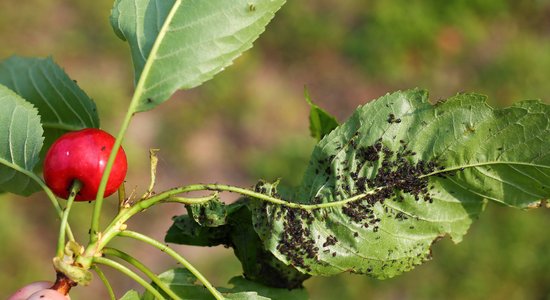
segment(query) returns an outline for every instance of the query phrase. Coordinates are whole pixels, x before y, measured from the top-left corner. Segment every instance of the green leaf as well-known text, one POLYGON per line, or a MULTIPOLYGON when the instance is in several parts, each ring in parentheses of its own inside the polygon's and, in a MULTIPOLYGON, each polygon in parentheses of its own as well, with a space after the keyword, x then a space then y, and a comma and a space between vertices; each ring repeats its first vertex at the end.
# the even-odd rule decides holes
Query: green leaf
POLYGON ((326 135, 336 128, 339 124, 335 117, 334 117, 324 110, 312 102, 312 101, 306 88, 305 93, 305 98, 310 106, 310 110, 309 119, 310 123, 309 127, 311 136, 319 141, 326 135))
POLYGON ((231 226, 221 226, 229 224, 228 217, 245 205, 241 202, 235 202, 227 206, 216 196, 213 200, 201 204, 185 205, 189 214, 173 217, 174 223, 169 229, 165 237, 165 242, 190 245, 204 246, 231 245, 230 237, 231 226))
POLYGON ((202 226, 211 227, 216 227, 227 224, 227 210, 225 204, 221 201, 217 195, 214 199, 205 203, 201 204, 186 205, 186 208, 189 214, 194 220, 198 224, 202 226))
POLYGON ((28 102, 23 99, 5 86, 0 85, 0 106, 2 110, 0 114, 0 190, 27 196, 40 189, 38 185, 29 175, 32 175, 32 171, 39 159, 39 153, 44 141, 42 136, 43 132, 38 111, 28 102))
POLYGON ((309 278, 310 276, 299 271, 295 268, 285 264, 264 248, 262 242, 255 231, 252 222, 252 216, 250 211, 247 206, 242 206, 241 208, 230 215, 230 244, 234 250, 235 254, 241 263, 243 268, 243 272, 246 278, 265 285, 276 288, 294 289, 302 286, 302 282, 309 278))
POLYGON ((99 121, 95 104, 61 68, 50 58, 28 58, 13 56, 0 63, 0 83, 6 86, 34 105, 40 114, 45 137, 43 152, 47 151, 52 143, 65 132, 79 130, 84 128, 99 127, 99 121))
POLYGON ((215 246, 223 244, 226 245, 230 243, 228 237, 230 228, 228 226, 210 227, 204 227, 200 225, 189 215, 182 215, 174 218, 174 222, 168 231, 165 237, 165 242, 171 243, 200 246, 215 246))
MULTIPOLYGON (((303 289, 290 290, 282 288, 276 288, 270 287, 251 281, 239 276, 232 278, 229 282, 232 287, 228 288, 222 287, 218 289, 226 299, 234 299, 267 300, 271 299, 276 300, 297 300, 308 299, 307 292, 303 289)), ((169 270, 159 275, 159 279, 164 282, 179 296, 183 299, 215 299, 202 285, 198 283, 196 277, 186 269, 178 268, 169 270)), ((146 291, 141 298, 143 300, 153 300, 154 296, 146 291)))
POLYGON ((129 291, 123 295, 124 296, 118 299, 120 300, 140 300, 140 296, 138 292, 134 290, 131 290, 129 291))
MULTIPOLYGON (((303 288, 295 289, 290 290, 286 288, 277 288, 269 287, 265 285, 247 279, 241 276, 237 276, 230 279, 229 284, 235 286, 229 290, 233 292, 244 291, 256 291, 259 295, 275 300, 304 300, 309 299, 307 291, 303 288)), ((220 291, 224 292, 226 289, 220 287, 220 291)))
MULTIPOLYGON (((165 282, 172 291, 183 299, 215 299, 210 293, 202 284, 198 284, 197 278, 186 269, 179 268, 169 270, 163 273, 158 276, 161 281, 165 282)), ((235 289, 220 289, 225 299, 248 299, 267 300, 270 298, 263 297, 254 291, 241 291, 242 288, 235 291, 235 289)), ((143 300, 154 300, 155 298, 150 292, 146 291, 141 298, 143 300)))
POLYGON ((201 226, 191 215, 184 215, 174 218, 174 223, 168 231, 165 237, 165 241, 171 243, 201 246, 216 246, 221 244, 232 247, 243 268, 243 272, 248 279, 274 287, 278 287, 287 289, 301 287, 302 282, 311 276, 302 273, 290 266, 284 264, 263 247, 262 243, 255 231, 252 224, 252 215, 242 199, 227 206, 227 215, 226 224, 216 227, 201 226))
POLYGON ((208 80, 228 66, 247 49, 251 48, 253 43, 263 31, 278 9, 284 4, 285 0, 236 0, 232 1, 214 0, 207 1, 191 0, 117 0, 112 11, 111 22, 115 32, 121 39, 128 41, 131 51, 135 74, 136 94, 139 98, 137 112, 149 110, 167 100, 176 90, 193 88, 208 80))
MULTIPOLYGON (((182 299, 213 299, 210 293, 201 285, 196 284, 197 280, 195 276, 186 269, 179 268, 169 270, 163 273, 158 276, 161 281, 167 284, 170 289, 174 291, 177 295, 182 297, 182 299)), ((156 298, 150 292, 146 291, 143 295, 141 299, 144 300, 153 300, 156 298)), ((163 293, 166 298, 168 296, 163 293)))
MULTIPOLYGON (((431 244, 447 234, 456 242, 460 241, 472 222, 482 211, 487 200, 494 201, 518 208, 534 207, 550 196, 550 144, 549 107, 537 101, 525 101, 505 109, 494 109, 487 105, 484 96, 472 94, 460 94, 436 105, 430 105, 426 91, 411 90, 390 94, 357 109, 350 119, 323 138, 315 148, 301 186, 296 190, 294 202, 309 206, 292 209, 288 207, 259 201, 250 202, 255 229, 266 247, 280 260, 311 275, 330 275, 348 271, 370 275, 377 278, 389 278, 413 268, 431 257, 431 244)), ((263 190, 274 189, 266 183, 263 190)))

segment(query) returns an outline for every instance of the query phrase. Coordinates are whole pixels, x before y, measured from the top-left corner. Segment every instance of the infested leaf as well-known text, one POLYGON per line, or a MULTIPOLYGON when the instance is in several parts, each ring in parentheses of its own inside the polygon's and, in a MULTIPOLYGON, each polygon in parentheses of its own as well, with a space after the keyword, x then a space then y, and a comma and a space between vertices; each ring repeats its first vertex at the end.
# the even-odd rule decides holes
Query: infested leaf
POLYGON ((189 215, 193 218, 195 222, 202 226, 211 227, 216 227, 227 224, 227 212, 226 205, 220 201, 219 197, 216 195, 214 199, 205 203, 199 204, 185 205, 189 215))
POLYGON ((173 224, 168 231, 165 237, 165 241, 171 243, 201 246, 214 246, 221 245, 232 247, 243 268, 244 275, 247 279, 276 288, 283 288, 287 289, 301 287, 302 282, 310 276, 284 264, 263 247, 262 243, 255 231, 252 224, 252 217, 244 199, 240 200, 227 206, 227 224, 215 227, 209 227, 199 224, 191 215, 184 215, 176 217, 173 224))
POLYGON ((230 241, 229 245, 234 249, 235 254, 241 263, 243 270, 244 276, 248 279, 263 285, 267 285, 271 287, 287 289, 294 289, 302 287, 302 282, 309 278, 310 276, 301 272, 292 266, 289 266, 285 264, 264 248, 262 242, 255 231, 252 222, 252 216, 250 210, 245 205, 230 215, 230 227, 231 229, 229 233, 230 241))
MULTIPOLYGON (((283 262, 311 275, 331 275, 349 271, 379 278, 389 278, 409 270, 431 258, 431 244, 447 234, 456 242, 460 241, 472 222, 482 211, 487 201, 494 201, 522 209, 538 204, 550 195, 550 172, 549 107, 537 101, 525 101, 504 109, 494 109, 487 105, 484 96, 473 94, 460 94, 436 105, 429 104, 427 93, 421 90, 411 90, 387 95, 357 109, 350 119, 327 135, 315 148, 302 183, 296 190, 293 202, 304 204, 303 208, 295 208, 259 201, 249 202, 256 231, 267 249, 283 262)), ((263 182, 261 190, 276 195, 272 185, 263 182)))
POLYGON ((202 226, 195 221, 190 215, 182 215, 176 217, 173 219, 174 223, 169 229, 165 237, 165 242, 171 243, 200 246, 215 246, 229 243, 228 237, 230 228, 226 226, 210 227, 202 226))

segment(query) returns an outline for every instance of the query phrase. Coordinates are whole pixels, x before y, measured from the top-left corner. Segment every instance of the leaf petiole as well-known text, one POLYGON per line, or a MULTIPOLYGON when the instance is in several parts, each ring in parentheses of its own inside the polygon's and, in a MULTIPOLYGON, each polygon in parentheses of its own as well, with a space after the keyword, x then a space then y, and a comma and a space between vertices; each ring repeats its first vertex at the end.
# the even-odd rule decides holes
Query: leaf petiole
POLYGON ((216 299, 220 300, 224 299, 223 295, 201 274, 194 266, 176 252, 166 245, 159 242, 149 237, 139 233, 131 231, 121 231, 118 236, 132 238, 146 243, 164 252, 172 257, 195 276, 209 291, 216 299))
MULTIPOLYGON (((42 189, 46 194, 52 205, 56 211, 59 218, 63 218, 63 210, 60 205, 57 198, 53 193, 51 189, 47 186, 43 180, 34 173, 19 167, 16 165, 9 165, 9 166, 33 179, 42 189)), ((66 227, 66 233, 70 241, 75 241, 75 239, 71 229, 68 224, 66 227)))
MULTIPOLYGON (((119 130, 115 143, 112 149, 99 186, 92 217, 91 227, 90 244, 95 243, 99 238, 99 222, 104 195, 108 179, 117 154, 129 125, 132 118, 137 111, 140 99, 145 92, 145 83, 149 76, 154 59, 150 59, 156 55, 164 36, 168 30, 167 25, 170 22, 166 22, 154 43, 146 63, 145 64, 136 86, 135 90, 129 105, 127 112, 119 130)), ((169 14, 168 19, 173 17, 181 1, 182 0, 177 0, 174 4, 173 9, 169 14)))
MULTIPOLYGON (((216 184, 194 184, 165 191, 154 196, 139 202, 143 209, 151 206, 158 202, 179 202, 177 201, 171 201, 171 199, 188 199, 184 198, 175 197, 175 195, 196 191, 206 191, 229 192, 236 193, 253 198, 284 206, 291 208, 296 208, 306 210, 311 210, 341 206, 349 202, 352 202, 361 199, 369 194, 373 194, 383 188, 383 186, 367 192, 355 195, 352 197, 332 202, 317 204, 304 204, 288 201, 248 189, 228 185, 216 184)), ((185 203, 188 204, 198 204, 196 203, 185 203)))

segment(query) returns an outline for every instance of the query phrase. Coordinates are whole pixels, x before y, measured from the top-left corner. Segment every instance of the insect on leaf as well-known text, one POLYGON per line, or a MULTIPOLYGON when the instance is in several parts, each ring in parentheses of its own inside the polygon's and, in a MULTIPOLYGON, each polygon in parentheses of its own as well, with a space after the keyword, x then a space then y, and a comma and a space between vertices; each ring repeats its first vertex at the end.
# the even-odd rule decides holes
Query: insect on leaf
MULTIPOLYGON (((288 289, 293 289, 301 286, 302 282, 310 276, 284 264, 263 247, 262 242, 257 235, 252 224, 251 212, 246 205, 247 200, 243 198, 227 206, 227 214, 223 224, 218 223, 216 227, 211 227, 209 223, 197 219, 193 212, 193 207, 186 206, 188 214, 174 218, 174 223, 168 231, 164 240, 171 243, 202 246, 216 246, 221 244, 232 247, 243 268, 243 272, 248 280, 252 280, 258 284, 262 284, 277 288, 288 289)), ((212 219, 222 221, 217 211, 208 210, 204 213, 210 213, 211 217, 205 216, 205 220, 212 219)))
MULTIPOLYGON (((550 195, 550 107, 537 101, 525 101, 503 109, 495 109, 487 105, 484 96, 473 94, 460 94, 436 105, 429 104, 427 91, 410 90, 389 94, 358 108, 349 120, 325 136, 315 148, 302 183, 296 190, 294 202, 303 206, 296 208, 258 201, 250 202, 255 229, 266 247, 280 260, 312 275, 330 275, 345 272, 368 274, 377 278, 389 278, 409 270, 431 258, 431 244, 447 234, 456 242, 460 241, 472 222, 482 211, 487 201, 493 201, 521 209, 536 206, 550 195)), ((264 183, 264 190, 274 189, 271 185, 264 183)))
POLYGON ((227 224, 227 211, 226 206, 217 195, 214 199, 205 203, 199 204, 186 205, 186 208, 189 214, 194 220, 198 224, 202 226, 209 227, 216 227, 227 224))

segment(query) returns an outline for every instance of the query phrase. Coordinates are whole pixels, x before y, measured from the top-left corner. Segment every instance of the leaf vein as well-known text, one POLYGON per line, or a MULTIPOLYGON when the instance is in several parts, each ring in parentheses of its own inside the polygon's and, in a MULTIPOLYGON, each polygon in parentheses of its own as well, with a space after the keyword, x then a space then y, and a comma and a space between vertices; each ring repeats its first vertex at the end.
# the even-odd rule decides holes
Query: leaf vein
MULTIPOLYGON (((77 113, 70 104, 65 97, 64 93, 61 93, 53 83, 49 77, 41 67, 39 65, 38 69, 41 73, 44 80, 43 81, 48 83, 51 89, 57 93, 58 97, 67 107, 77 119, 81 122, 82 126, 86 127, 86 122, 81 118, 80 114, 77 113)), ((57 72, 53 72, 54 74, 57 72)), ((63 82, 63 80, 60 81, 63 82)))

